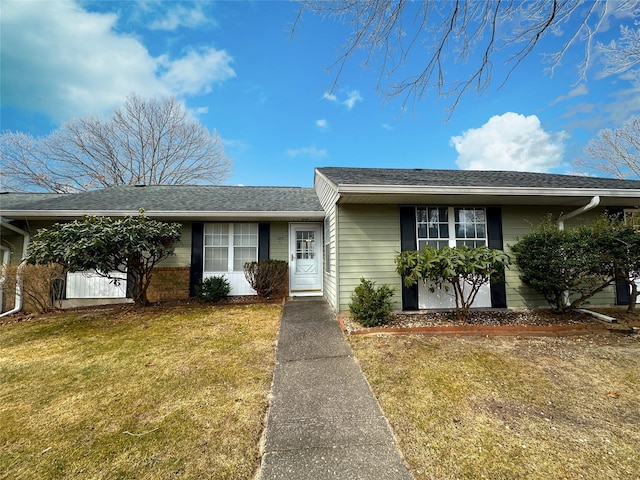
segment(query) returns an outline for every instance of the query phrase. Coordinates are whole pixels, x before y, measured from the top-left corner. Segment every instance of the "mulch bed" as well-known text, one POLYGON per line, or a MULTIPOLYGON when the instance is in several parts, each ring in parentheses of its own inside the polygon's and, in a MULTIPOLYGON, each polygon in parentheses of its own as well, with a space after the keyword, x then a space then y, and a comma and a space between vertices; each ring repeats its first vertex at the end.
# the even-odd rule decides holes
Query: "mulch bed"
POLYGON ((496 326, 500 325, 525 326, 543 326, 573 324, 580 323, 586 324, 601 323, 592 316, 579 312, 571 312, 564 315, 560 315, 547 310, 500 311, 483 310, 479 311, 472 311, 467 321, 457 320, 452 312, 435 312, 411 314, 395 314, 388 326, 392 327, 402 327, 435 326, 451 325, 456 326, 481 325, 486 326, 491 325, 496 326))
MULTIPOLYGON (((456 335, 568 335, 605 332, 609 330, 621 331, 626 333, 629 329, 623 317, 622 323, 610 325, 588 314, 574 311, 561 315, 548 310, 473 310, 466 321, 456 319, 454 312, 410 312, 393 314, 389 323, 381 327, 365 328, 348 317, 339 318, 345 332, 349 334, 410 333, 456 335)), ((616 312, 609 311, 604 313, 614 316, 616 312)))

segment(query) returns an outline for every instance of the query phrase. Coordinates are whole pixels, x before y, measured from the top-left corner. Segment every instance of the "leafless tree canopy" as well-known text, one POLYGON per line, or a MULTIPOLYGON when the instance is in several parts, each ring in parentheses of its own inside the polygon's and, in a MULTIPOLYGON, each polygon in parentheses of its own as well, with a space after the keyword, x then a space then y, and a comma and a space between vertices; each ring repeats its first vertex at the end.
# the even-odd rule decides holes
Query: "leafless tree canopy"
POLYGON ((618 178, 640 179, 640 117, 634 117, 624 123, 622 127, 613 130, 607 129, 600 131, 599 136, 591 140, 585 148, 585 157, 575 161, 577 166, 609 175, 618 178))
POLYGON ((620 74, 628 72, 632 81, 636 87, 640 87, 640 70, 638 67, 640 64, 640 28, 635 29, 622 25, 620 38, 617 42, 612 40, 609 44, 599 44, 599 48, 604 52, 607 66, 604 71, 604 75, 620 74))
POLYGON ((300 27, 303 14, 308 11, 339 20, 351 26, 351 35, 334 65, 338 72, 335 87, 346 63, 360 51, 364 51, 365 64, 379 72, 378 88, 387 95, 403 97, 405 103, 422 99, 428 91, 435 89, 439 95, 452 95, 452 110, 457 105, 462 95, 470 89, 485 91, 492 81, 494 63, 508 65, 507 75, 499 81, 505 82, 513 70, 530 54, 535 50, 545 54, 551 70, 558 66, 569 48, 579 43, 584 44, 584 59, 579 68, 581 77, 585 76, 597 47, 619 49, 626 42, 636 45, 635 61, 630 62, 627 54, 611 59, 610 72, 632 68, 638 61, 637 47, 640 35, 637 25, 622 34, 620 44, 597 45, 596 36, 603 28, 606 20, 611 15, 637 18, 640 13, 640 0, 488 0, 484 1, 466 0, 426 0, 415 2, 404 0, 301 0, 302 6, 292 31, 300 27), (545 37, 551 34, 561 34, 565 40, 563 48, 554 52, 544 52, 540 45, 545 37), (447 66, 454 63, 465 66, 464 78, 453 78, 447 66), (410 58, 422 58, 415 71, 408 67, 410 58))
POLYGON ((221 138, 216 132, 209 132, 206 127, 190 118, 182 105, 173 97, 146 100, 131 94, 123 107, 114 110, 113 115, 106 119, 91 117, 71 120, 47 137, 38 138, 22 133, 2 133, 0 142, 2 154, 2 188, 15 191, 36 190, 54 192, 68 192, 121 185, 147 184, 145 185, 219 183, 228 177, 232 163, 224 151, 221 138))

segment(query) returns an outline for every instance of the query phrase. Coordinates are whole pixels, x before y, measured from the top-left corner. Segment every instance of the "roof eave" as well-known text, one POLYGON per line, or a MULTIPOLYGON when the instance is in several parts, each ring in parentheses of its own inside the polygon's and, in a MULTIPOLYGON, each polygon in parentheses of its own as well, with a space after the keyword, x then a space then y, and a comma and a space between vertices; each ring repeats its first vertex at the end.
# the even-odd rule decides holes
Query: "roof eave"
MULTIPOLYGON (((324 216, 324 211, 203 211, 178 211, 156 210, 144 210, 145 215, 150 217, 167 218, 182 218, 190 220, 215 219, 223 219, 227 220, 248 218, 255 219, 283 220, 296 219, 322 220, 324 216)), ((140 210, 96 210, 88 211, 66 210, 3 210, 0 214, 4 217, 15 218, 65 219, 80 218, 86 215, 119 217, 138 214, 140 210)))
POLYGON ((338 194, 343 195, 356 194, 360 195, 367 194, 382 194, 439 195, 466 195, 499 196, 503 197, 512 196, 539 196, 562 197, 600 196, 615 197, 635 197, 640 198, 640 189, 604 189, 582 188, 514 187, 461 186, 400 185, 391 185, 387 186, 377 185, 340 184, 337 188, 338 194))

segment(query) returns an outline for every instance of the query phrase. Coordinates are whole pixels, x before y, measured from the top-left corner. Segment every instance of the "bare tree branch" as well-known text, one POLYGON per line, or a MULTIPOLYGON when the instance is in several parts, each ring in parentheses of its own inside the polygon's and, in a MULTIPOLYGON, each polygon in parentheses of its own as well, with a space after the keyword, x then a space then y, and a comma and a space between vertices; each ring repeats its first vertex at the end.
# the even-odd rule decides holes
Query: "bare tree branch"
MULTIPOLYGON (((403 0, 301 0, 301 7, 291 32, 300 27, 304 14, 308 12, 337 20, 351 26, 351 33, 338 58, 330 67, 337 70, 332 89, 336 87, 346 64, 360 53, 364 53, 364 64, 379 71, 378 89, 387 96, 402 98, 404 107, 410 102, 420 101, 430 90, 452 98, 451 112, 455 108, 464 94, 471 89, 480 92, 486 91, 492 83, 494 73, 493 66, 498 63, 509 67, 499 85, 504 84, 519 65, 534 52, 538 50, 543 39, 551 33, 564 36, 564 44, 558 52, 544 52, 551 71, 559 65, 569 49, 584 43, 584 61, 579 64, 579 78, 585 78, 591 62, 595 36, 604 30, 604 21, 612 15, 637 19, 640 0, 488 0, 484 1, 464 0, 447 1, 429 0, 414 2, 403 0), (466 70, 462 78, 453 76, 448 64, 465 65, 466 70), (422 58, 417 67, 411 67, 409 59, 422 58)), ((617 63, 623 69, 630 69, 638 63, 617 63)), ((625 30, 620 44, 633 40, 625 30)))
POLYGON ((637 68, 640 63, 640 22, 636 22, 637 29, 625 26, 621 26, 621 34, 619 42, 611 41, 608 45, 598 44, 598 48, 604 53, 607 65, 603 73, 605 76, 624 73, 630 70, 633 77, 633 81, 636 86, 640 86, 640 72, 637 68))
POLYGON ((19 191, 35 189, 56 192, 68 192, 120 185, 194 184, 219 183, 226 179, 230 171, 231 161, 225 153, 220 136, 215 132, 209 132, 206 127, 190 118, 182 105, 173 97, 146 100, 136 95, 130 95, 123 107, 115 109, 112 116, 106 119, 88 117, 71 120, 46 137, 38 138, 22 133, 3 133, 0 138, 3 165, 2 188, 19 191))
POLYGON ((602 130, 597 138, 591 140, 585 148, 585 158, 577 158, 574 162, 577 167, 603 172, 616 178, 635 178, 640 180, 640 117, 633 117, 617 129, 612 130, 608 129, 602 130))

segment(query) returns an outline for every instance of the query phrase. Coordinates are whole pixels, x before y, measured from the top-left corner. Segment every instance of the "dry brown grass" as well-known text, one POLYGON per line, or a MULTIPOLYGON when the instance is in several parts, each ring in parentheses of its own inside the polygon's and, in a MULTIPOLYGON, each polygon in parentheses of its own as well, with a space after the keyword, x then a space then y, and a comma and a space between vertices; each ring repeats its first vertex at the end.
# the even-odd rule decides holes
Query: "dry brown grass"
POLYGON ((562 338, 456 338, 409 336, 385 336, 351 337, 352 347, 399 441, 399 445, 416 479, 621 479, 638 479, 640 463, 640 338, 610 335, 562 338))
POLYGON ((273 372, 275 345, 281 309, 277 304, 223 307, 187 306, 157 309, 82 311, 44 316, 25 322, 0 326, 0 479, 43 479, 76 478, 90 479, 143 478, 147 479, 188 478, 242 479, 252 477, 259 463, 258 447, 273 372))

